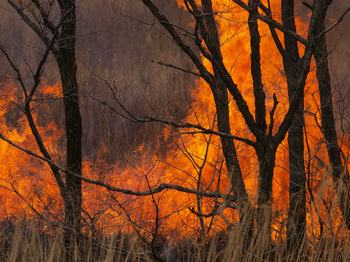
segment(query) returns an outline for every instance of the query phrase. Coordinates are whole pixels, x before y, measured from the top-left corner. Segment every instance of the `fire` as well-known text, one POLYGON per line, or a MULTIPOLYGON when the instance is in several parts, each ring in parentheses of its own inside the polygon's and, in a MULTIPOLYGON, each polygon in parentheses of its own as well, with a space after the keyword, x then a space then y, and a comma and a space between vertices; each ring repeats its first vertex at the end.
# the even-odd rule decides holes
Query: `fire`
MULTIPOLYGON (((49 210, 58 216, 62 215, 61 201, 58 190, 53 177, 48 170, 45 163, 28 155, 6 143, 2 143, 0 150, 1 162, 0 160, 1 172, 1 186, 6 189, 0 194, 2 213, 1 219, 26 216, 32 214, 31 209, 23 200, 24 198, 28 204, 42 213, 49 210)), ((18 87, 12 82, 2 83, 2 88, 6 90, 12 90, 13 92, 7 94, 0 102, 1 114, 2 116, 0 122, 1 132, 9 139, 20 146, 37 154, 40 154, 24 115, 18 113, 17 119, 11 119, 16 109, 15 105, 8 102, 19 103, 17 95, 18 87)), ((38 128, 40 132, 45 139, 45 144, 50 153, 58 160, 62 157, 57 142, 62 139, 63 133, 53 122, 44 121, 45 115, 39 116, 36 113, 35 120, 38 124, 38 128)), ((57 86, 50 86, 46 85, 45 90, 39 94, 46 96, 48 90, 50 90, 50 95, 54 95, 53 89, 57 91, 57 86)), ((47 104, 41 106, 47 109, 47 104)))
MULTIPOLYGON (((197 133, 182 133, 167 126, 162 134, 173 141, 165 155, 147 151, 142 145, 135 154, 137 158, 125 163, 107 163, 102 157, 94 161, 85 158, 83 165, 83 173, 85 177, 106 182, 116 187, 138 191, 150 190, 163 183, 173 184, 204 191, 218 191, 229 193, 230 189, 223 158, 219 136, 197 133)), ((85 183, 83 188, 84 210, 89 216, 83 215, 97 230, 122 231, 142 230, 143 234, 148 235, 155 230, 157 221, 160 233, 171 232, 182 237, 191 234, 197 234, 200 230, 200 218, 194 213, 210 214, 215 208, 215 203, 208 199, 190 194, 168 190, 152 196, 138 197, 109 192, 102 188, 85 183)), ((0 199, 3 216, 10 217, 30 216, 35 214, 31 207, 48 217, 52 215, 58 219, 62 219, 63 210, 61 198, 53 177, 46 164, 15 149, 9 144, 1 143, 0 154, 1 186, 9 190, 1 190, 0 199)), ((309 162, 308 170, 312 191, 308 192, 308 223, 311 232, 318 232, 320 221, 342 224, 338 209, 333 206, 325 206, 322 200, 328 198, 329 203, 333 203, 332 182, 324 167, 329 165, 325 146, 320 129, 316 126, 320 121, 319 102, 315 72, 309 74, 305 96, 305 117, 307 140, 305 144, 305 159, 309 162), (323 166, 314 156, 325 161, 323 166)), ((254 101, 250 68, 250 51, 247 13, 228 1, 214 1, 214 9, 220 11, 217 17, 225 65, 230 68, 232 77, 239 87, 252 112, 254 107, 254 101)), ((270 35, 268 27, 259 21, 261 40, 261 60, 263 81, 267 99, 267 111, 271 110, 273 103, 272 96, 276 93, 278 104, 275 129, 276 131, 288 108, 287 88, 281 58, 270 35)), ((289 176, 288 155, 288 146, 285 140, 278 150, 273 188, 274 208, 274 228, 278 231, 287 218, 289 176)), ((216 115, 214 102, 210 88, 203 81, 198 80, 197 87, 192 94, 194 102, 184 122, 199 124, 207 128, 216 129, 216 115)), ((12 124, 7 121, 13 106, 7 100, 17 98, 13 94, 6 100, 0 100, 1 116, 0 122, 1 130, 10 140, 27 149, 40 154, 25 118, 22 114, 12 124)), ((54 160, 61 164, 63 160, 64 150, 58 146, 58 141, 63 141, 63 130, 54 122, 46 122, 49 117, 43 116, 41 112, 50 112, 49 103, 44 103, 39 109, 34 111, 35 119, 46 146, 52 155, 54 160)), ((252 203, 256 201, 258 163, 253 149, 242 142, 235 142, 246 186, 252 203)), ((234 209, 227 208, 220 216, 202 218, 205 227, 211 233, 228 229, 227 221, 234 225, 239 219, 234 209)), ((252 135, 248 129, 233 100, 231 98, 230 111, 232 133, 242 137, 252 139, 252 135)), ((61 96, 59 85, 50 85, 45 83, 40 89, 39 95, 45 98, 61 96)), ((14 90, 18 89, 15 83, 9 82, 1 84, 6 88, 14 90)), ((100 149, 100 156, 107 150, 114 150, 103 144, 100 149)), ((279 1, 271 1, 273 10, 278 10, 279 1)), ((298 19, 298 27, 303 27, 303 21, 298 19)), ((274 17, 278 20, 280 14, 274 12, 274 17)), ((205 65, 209 67, 209 62, 204 60, 205 65)), ((344 151, 348 151, 348 147, 344 145, 344 151)))

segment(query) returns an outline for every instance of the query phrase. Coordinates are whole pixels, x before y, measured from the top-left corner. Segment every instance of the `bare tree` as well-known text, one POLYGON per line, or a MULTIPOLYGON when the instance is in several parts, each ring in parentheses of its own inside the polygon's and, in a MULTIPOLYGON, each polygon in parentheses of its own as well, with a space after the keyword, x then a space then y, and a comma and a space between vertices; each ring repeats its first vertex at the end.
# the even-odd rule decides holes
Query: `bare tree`
POLYGON ((343 14, 330 28, 326 29, 325 22, 325 18, 328 8, 332 4, 333 0, 324 0, 324 7, 322 11, 324 14, 318 22, 317 30, 318 36, 318 40, 316 46, 314 55, 317 65, 317 69, 316 74, 319 88, 319 92, 321 107, 321 116, 322 130, 326 143, 329 160, 332 170, 332 176, 334 185, 338 198, 340 209, 344 220, 349 230, 350 228, 350 187, 349 174, 347 168, 347 163, 339 146, 334 116, 333 103, 333 97, 330 72, 329 73, 328 58, 328 52, 326 40, 326 33, 335 26, 342 21, 346 13, 350 11, 350 8, 346 9, 343 14))
MULTIPOLYGON (((289 211, 287 229, 287 238, 289 242, 289 247, 292 248, 299 249, 301 241, 304 238, 306 226, 306 201, 305 197, 306 187, 306 179, 304 161, 304 136, 303 132, 304 122, 304 99, 302 96, 300 104, 295 114, 295 117, 291 126, 288 132, 289 156, 289 171, 290 175, 289 196, 289 211)), ((284 34, 285 49, 280 53, 283 57, 283 62, 287 80, 289 101, 291 103, 297 88, 296 84, 299 74, 299 65, 301 61, 298 48, 298 43, 296 39, 284 34)), ((283 24, 286 29, 296 33, 294 0, 283 0, 281 3, 281 7, 283 24)), ((293 249, 289 253, 294 254, 293 249)))
MULTIPOLYGON (((79 94, 76 74, 77 68, 75 55, 76 31, 76 21, 75 0, 67 0, 49 1, 45 3, 35 0, 25 2, 21 1, 17 2, 8 0, 8 3, 12 6, 27 25, 36 33, 46 46, 46 52, 38 68, 38 72, 34 77, 34 85, 30 93, 26 94, 25 112, 40 150, 45 158, 51 159, 50 155, 47 151, 31 117, 31 113, 30 103, 40 82, 41 73, 48 54, 51 52, 55 58, 59 69, 62 84, 65 120, 65 126, 67 145, 66 155, 67 169, 81 176, 82 174, 82 160, 81 143, 82 135, 81 118, 79 108, 79 94), (55 20, 54 16, 59 14, 59 25, 55 20)), ((60 174, 56 167, 51 167, 61 191, 65 206, 65 222, 66 226, 65 235, 65 243, 67 260, 73 259, 74 255, 74 250, 79 241, 78 235, 81 227, 81 209, 82 201, 81 178, 67 174, 65 184, 60 174)))
MULTIPOLYGON (((161 122, 177 128, 191 130, 180 135, 199 134, 207 144, 207 151, 214 136, 219 136, 227 170, 227 178, 231 184, 229 193, 221 193, 218 185, 215 189, 206 185, 203 178, 203 168, 208 162, 206 153, 201 161, 196 161, 184 145, 184 153, 194 168, 194 188, 166 183, 151 184, 148 175, 145 174, 146 190, 142 191, 117 187, 100 180, 89 179, 82 176, 81 165, 81 122, 79 107, 78 87, 76 77, 75 44, 75 1, 50 1, 46 4, 33 0, 15 2, 11 0, 7 0, 27 24, 31 27, 44 43, 46 47, 45 52, 33 76, 33 85, 28 87, 24 82, 20 71, 4 48, 1 50, 17 76, 18 83, 22 87, 24 99, 23 109, 33 134, 41 151, 40 155, 21 147, 0 134, 1 139, 32 156, 48 163, 55 177, 65 204, 65 243, 67 254, 67 260, 73 260, 74 247, 79 243, 79 235, 81 227, 81 185, 82 181, 105 188, 110 192, 138 197, 149 196, 155 209, 155 230, 146 232, 154 236, 150 241, 146 240, 152 249, 155 260, 160 258, 155 246, 155 242, 158 236, 162 219, 158 200, 154 195, 167 190, 174 190, 195 196, 195 206, 189 210, 198 217, 201 238, 205 239, 211 225, 207 226, 204 219, 222 215, 222 211, 229 206, 240 211, 240 223, 245 225, 244 238, 245 248, 249 247, 253 238, 253 232, 257 232, 257 243, 264 238, 268 240, 263 250, 270 251, 271 226, 273 201, 272 189, 276 159, 276 151, 289 131, 290 193, 289 221, 287 227, 287 235, 290 245, 297 247, 305 233, 306 222, 304 149, 303 136, 304 118, 303 105, 305 81, 308 76, 312 55, 318 60, 318 71, 327 73, 329 68, 323 68, 327 50, 319 41, 327 31, 324 24, 328 4, 321 0, 314 0, 307 39, 297 34, 294 18, 294 0, 282 1, 282 25, 273 19, 270 6, 266 7, 258 0, 249 0, 248 5, 238 0, 233 0, 232 3, 247 11, 250 43, 250 69, 254 102, 254 113, 251 112, 241 88, 234 81, 229 68, 224 62, 224 58, 217 20, 220 19, 221 10, 209 0, 187 0, 183 3, 195 23, 191 32, 171 23, 151 0, 142 0, 159 23, 164 27, 183 53, 189 57, 196 67, 196 71, 186 70, 176 66, 157 62, 202 78, 210 87, 215 103, 217 126, 213 125, 207 127, 192 123, 179 123, 152 117, 137 118, 116 99, 123 112, 122 116, 134 122, 161 122), (64 98, 67 144, 67 167, 61 167, 52 158, 45 147, 32 115, 33 99, 40 82, 44 65, 51 51, 56 60, 61 77, 64 98), (263 83, 263 75, 261 67, 260 33, 258 19, 268 24, 276 46, 282 56, 288 88, 289 107, 277 128, 278 95, 269 93, 263 83), (258 162, 258 177, 257 208, 253 207, 243 180, 245 175, 237 148, 240 142, 254 149, 258 162), (231 95, 250 133, 245 138, 232 133, 233 128, 230 123, 230 104, 231 95), (205 213, 203 206, 203 199, 212 199, 209 206, 213 212, 205 213), (285 48, 281 43, 276 30, 284 34, 285 48), (298 50, 298 43, 305 45, 305 51, 301 56, 298 50), (267 98, 272 101, 269 112, 267 109, 267 98), (52 17, 52 13, 59 14, 59 22, 52 17), (317 49, 324 50, 319 55, 317 49), (255 220, 258 224, 255 231, 255 220), (65 182, 62 174, 66 175, 65 182)), ((334 119, 329 117, 322 122, 327 143, 337 148, 328 146, 333 167, 333 178, 336 183, 348 185, 347 176, 343 180, 339 167, 343 165, 335 131, 334 119), (333 133, 327 137, 326 126, 327 121, 333 122, 333 133)), ((134 222, 130 212, 124 204, 119 201, 117 195, 111 195, 129 222, 138 227, 137 232, 142 225, 134 222)), ((342 211, 346 218, 348 203, 343 201, 342 211)), ((350 191, 341 191, 339 199, 346 200, 346 194, 350 191)), ((229 227, 233 226, 228 218, 221 216, 229 227)), ((326 94, 322 103, 327 104, 331 100, 326 94)), ((120 115, 120 111, 101 101, 120 115)), ((318 73, 319 81, 325 74, 318 73)), ((218 160, 213 165, 216 170, 218 164, 218 160)), ((329 91, 330 84, 323 88, 329 91)), ((328 114, 322 111, 323 118, 328 114)))
MULTIPOLYGON (((151 0, 142 0, 145 5, 168 32, 179 47, 193 62, 198 69, 198 73, 209 85, 213 94, 218 118, 218 131, 224 134, 231 135, 231 131, 228 112, 228 91, 232 95, 239 111, 243 117, 246 124, 256 140, 245 139, 244 141, 255 149, 259 164, 258 205, 258 224, 259 231, 270 231, 272 203, 272 185, 275 163, 276 151, 290 127, 296 123, 295 135, 289 143, 293 143, 291 150, 295 155, 291 154, 291 164, 296 174, 291 176, 291 182, 297 184, 291 191, 292 198, 297 195, 303 199, 305 194, 305 174, 303 162, 303 112, 302 108, 305 82, 310 68, 310 63, 318 38, 318 24, 325 16, 323 0, 315 0, 312 9, 312 14, 309 24, 307 40, 296 33, 293 17, 294 17, 292 1, 283 3, 284 13, 284 25, 280 24, 272 18, 270 9, 266 7, 259 1, 249 1, 248 5, 238 0, 232 1, 249 12, 249 24, 251 44, 251 56, 252 74, 255 102, 255 116, 252 115, 242 94, 230 75, 229 71, 224 65, 216 19, 216 14, 221 10, 214 10, 212 2, 208 0, 201 1, 201 6, 197 5, 196 1, 184 1, 185 6, 195 22, 193 37, 194 42, 203 57, 210 62, 213 72, 203 64, 202 59, 196 55, 196 51, 186 43, 177 29, 156 6, 151 0), (278 105, 277 96, 273 95, 274 105, 270 112, 270 123, 267 127, 266 118, 265 93, 261 82, 259 46, 259 33, 257 29, 257 18, 268 24, 277 47, 283 55, 287 80, 289 84, 290 105, 289 109, 275 134, 273 130, 275 109, 278 105), (281 31, 287 36, 284 50, 276 33, 276 29, 281 31), (305 45, 305 51, 300 60, 297 48, 297 41, 305 45), (262 10, 266 15, 259 14, 258 9, 262 10), (287 8, 292 7, 292 11, 286 12, 287 8)), ((232 138, 221 136, 221 140, 229 177, 240 206, 249 204, 234 143, 232 138)), ((300 231, 302 235, 305 227, 305 209, 303 200, 296 205, 297 201, 292 200, 291 211, 300 206, 303 211, 297 216, 292 217, 293 223, 301 224, 300 231)), ((234 139, 243 140, 234 136, 234 139)))

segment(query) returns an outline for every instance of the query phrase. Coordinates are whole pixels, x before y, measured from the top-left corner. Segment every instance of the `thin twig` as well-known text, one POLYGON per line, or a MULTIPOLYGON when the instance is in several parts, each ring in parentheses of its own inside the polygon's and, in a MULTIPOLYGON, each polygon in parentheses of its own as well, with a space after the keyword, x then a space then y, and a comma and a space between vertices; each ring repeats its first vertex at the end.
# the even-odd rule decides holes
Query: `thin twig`
POLYGON ((317 37, 323 36, 322 35, 327 33, 333 29, 339 24, 342 22, 346 14, 350 11, 350 7, 349 6, 339 18, 336 22, 334 22, 331 26, 319 33, 317 37))
MULTIPOLYGON (((224 198, 228 196, 220 192, 206 192, 184 187, 178 185, 162 183, 157 187, 150 190, 142 191, 133 191, 128 189, 118 188, 110 185, 101 181, 87 178, 74 173, 69 170, 58 165, 50 159, 48 159, 20 146, 13 142, 4 135, 0 133, 0 139, 6 142, 29 155, 33 156, 43 161, 44 161, 65 173, 79 178, 88 183, 104 187, 109 191, 117 192, 122 193, 127 195, 142 196, 148 196, 154 194, 159 193, 166 189, 170 189, 182 192, 196 195, 200 195, 205 197, 224 198)), ((232 195, 233 199, 236 198, 232 195)))
POLYGON ((151 62, 156 63, 160 65, 175 69, 180 71, 194 75, 198 77, 202 77, 201 74, 194 72, 190 70, 187 70, 183 68, 176 66, 172 64, 168 64, 160 61, 158 61, 151 59, 151 62))

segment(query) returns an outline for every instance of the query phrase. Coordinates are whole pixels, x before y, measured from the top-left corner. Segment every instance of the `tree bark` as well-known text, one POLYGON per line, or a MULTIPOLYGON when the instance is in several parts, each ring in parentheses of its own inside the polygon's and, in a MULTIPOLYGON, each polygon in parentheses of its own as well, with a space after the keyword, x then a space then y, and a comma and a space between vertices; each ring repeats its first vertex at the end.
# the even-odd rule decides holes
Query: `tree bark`
MULTIPOLYGON (((254 223, 253 208, 248 197, 248 194, 246 190, 235 146, 233 139, 221 136, 221 142, 226 165, 229 179, 231 184, 233 193, 237 196, 238 209, 240 216, 241 227, 243 230, 244 237, 243 241, 245 250, 249 247, 252 237, 254 229, 254 223)), ((231 130, 229 118, 229 106, 228 93, 227 89, 221 80, 218 77, 215 82, 216 84, 211 86, 214 97, 217 112, 218 126, 218 131, 227 134, 231 134, 231 130)))
MULTIPOLYGON (((288 132, 289 156, 290 183, 289 188, 289 210, 287 228, 288 247, 294 249, 299 249, 306 232, 306 201, 305 197, 306 189, 306 178, 304 160, 304 141, 303 137, 304 121, 304 98, 302 97, 298 108, 296 111, 294 120, 288 132)), ((297 42, 295 39, 285 34, 284 36, 285 44, 285 52, 283 58, 283 62, 287 81, 289 101, 291 103, 294 97, 297 88, 296 84, 299 76, 299 63, 300 59, 297 42)), ((281 2, 282 18, 283 24, 286 29, 296 33, 294 6, 294 0, 282 0, 281 2)), ((296 253, 291 250, 290 249, 290 254, 296 253)))
MULTIPOLYGON (((259 227, 263 229, 265 224, 270 232, 272 200, 272 190, 273 172, 275 164, 275 156, 278 145, 283 141, 288 130, 293 123, 296 113, 301 106, 306 78, 309 72, 311 58, 314 51, 316 37, 315 24, 319 16, 320 0, 316 0, 314 4, 314 11, 311 17, 307 41, 302 40, 306 45, 304 56, 300 61, 293 98, 290 103, 290 107, 276 133, 272 134, 274 108, 270 113, 271 124, 267 135, 265 97, 261 80, 259 46, 259 34, 257 28, 256 18, 261 16, 256 9, 259 2, 254 0, 249 1, 249 7, 244 3, 237 0, 237 4, 249 12, 250 18, 251 44, 253 48, 251 53, 252 63, 252 73, 256 103, 255 119, 237 85, 233 80, 223 61, 219 37, 211 0, 201 0, 202 12, 194 0, 185 1, 186 7, 195 20, 194 42, 203 56, 210 61, 212 67, 208 70, 194 52, 183 40, 175 28, 150 0, 141 0, 168 32, 179 47, 194 62, 201 76, 209 85, 214 95, 218 116, 218 128, 221 133, 231 134, 228 107, 227 90, 230 92, 247 126, 256 140, 250 144, 255 148, 259 161, 258 209, 262 212, 266 209, 269 217, 266 224, 263 219, 260 213, 257 217, 259 227), (210 73, 212 68, 214 73, 210 73)), ((246 199, 246 193, 234 145, 233 140, 222 135, 221 139, 226 163, 233 189, 237 197, 238 204, 245 202, 251 204, 246 199)), ((282 27, 284 31, 295 38, 296 34, 282 27)), ((274 95, 275 104, 277 107, 277 100, 274 95)))
MULTIPOLYGON (((7 0, 9 4, 13 7, 26 24, 38 35, 49 50, 51 50, 57 62, 59 69, 62 83, 64 107, 66 136, 66 154, 67 170, 78 175, 82 176, 82 154, 81 150, 82 138, 82 127, 79 106, 79 97, 77 79, 76 75, 77 69, 75 53, 76 43, 76 23, 75 0, 58 0, 60 16, 59 25, 49 19, 51 10, 46 10, 39 0, 31 0, 32 6, 36 8, 37 14, 32 10, 27 9, 20 0, 18 5, 11 0, 7 0), (52 35, 52 41, 48 35, 50 31, 52 35)), ((66 252, 66 261, 75 261, 76 252, 79 245, 79 235, 81 227, 82 196, 81 179, 70 174, 66 174, 66 181, 64 182, 58 169, 54 165, 50 165, 61 192, 65 207, 65 222, 64 237, 66 252)), ((30 102, 40 81, 40 75, 37 75, 35 81, 39 81, 26 99, 25 110, 29 123, 38 145, 44 157, 48 159, 52 159, 45 148, 39 133, 36 128, 31 115, 30 102)))
POLYGON ((273 198, 273 190, 272 186, 273 178, 275 163, 275 158, 276 152, 278 145, 274 143, 273 139, 266 145, 261 145, 257 146, 256 150, 258 158, 259 163, 258 190, 258 212, 257 221, 259 234, 263 236, 267 236, 271 237, 271 221, 273 198))
MULTIPOLYGON (((329 160, 332 168, 332 175, 334 186, 336 191, 341 212, 344 220, 348 229, 350 229, 350 188, 348 171, 345 165, 343 165, 341 154, 341 150, 338 144, 337 135, 335 124, 332 96, 332 89, 328 63, 328 56, 326 38, 326 34, 321 34, 318 39, 314 55, 317 65, 316 77, 318 81, 321 107, 321 117, 322 129, 326 142, 329 160)), ((323 10, 324 14, 318 24, 317 30, 319 34, 325 30, 325 17, 328 7, 332 2, 332 0, 327 0, 323 10)))
MULTIPOLYGON (((61 77, 63 92, 63 96, 65 115, 65 121, 67 148, 66 156, 67 166, 68 170, 78 175, 82 176, 82 154, 81 150, 82 138, 82 130, 81 117, 79 107, 79 95, 76 75, 77 69, 75 52, 76 46, 76 25, 75 0, 59 0, 61 13, 68 12, 63 23, 59 43, 59 49, 55 56, 57 61, 61 77)), ((65 220, 66 228, 64 233, 64 237, 66 253, 66 261, 73 261, 74 255, 79 244, 79 235, 81 227, 82 190, 82 182, 80 178, 67 174, 66 177, 66 186, 64 204, 65 202, 65 220)))
MULTIPOLYGON (((220 137, 223 149, 223 153, 225 158, 229 178, 233 188, 233 191, 242 202, 246 202, 248 198, 248 195, 245 188, 239 163, 233 139, 228 138, 224 137, 220 137)), ((228 96, 227 89, 223 86, 219 87, 215 86, 216 87, 212 88, 217 112, 218 124, 218 131, 227 134, 231 134, 231 131, 229 119, 228 96)))

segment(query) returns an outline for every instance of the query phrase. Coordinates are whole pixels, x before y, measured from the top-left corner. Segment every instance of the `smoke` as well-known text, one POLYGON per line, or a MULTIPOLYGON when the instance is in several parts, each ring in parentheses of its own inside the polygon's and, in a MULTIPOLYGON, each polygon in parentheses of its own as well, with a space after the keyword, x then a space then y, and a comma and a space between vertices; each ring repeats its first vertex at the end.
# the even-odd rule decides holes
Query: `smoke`
MULTIPOLYGON (((104 144, 111 148, 104 156, 109 161, 114 161, 133 151, 141 144, 148 144, 152 149, 164 126, 157 124, 135 124, 118 116, 111 110, 94 99, 105 101, 113 107, 119 108, 107 83, 116 90, 116 96, 125 107, 138 117, 146 115, 177 119, 183 118, 187 115, 188 107, 191 101, 191 91, 195 84, 195 79, 189 75, 152 63, 151 60, 160 61, 189 69, 193 66, 146 9, 139 1, 99 1, 87 0, 78 2, 77 41, 77 56, 84 134, 84 155, 90 158, 95 158, 104 144)), ((0 40, 6 47, 16 63, 21 65, 28 64, 32 69, 38 63, 44 48, 40 40, 13 10, 5 0, 0 0, 1 23, 0 40)), ((328 34, 328 45, 330 52, 330 65, 334 87, 341 98, 347 97, 349 93, 348 89, 350 66, 350 32, 347 26, 350 22, 349 13, 342 23, 328 34)), ((171 21, 184 27, 189 27, 191 20, 188 13, 178 7, 176 1, 157 1, 162 12, 166 13, 171 21)), ((329 10, 328 25, 332 24, 350 4, 336 0, 329 10)), ((44 75, 47 83, 55 83, 60 79, 55 63, 51 57, 45 69, 44 75)), ((61 104, 56 102, 51 107, 51 116, 61 126, 64 122, 61 104)), ((1 75, 8 75, 10 71, 7 61, 0 57, 1 75)), ((306 20, 309 10, 299 2, 297 6, 297 13, 306 20)), ((14 110, 13 116, 19 115, 14 110)))
MULTIPOLYGON (((348 13, 340 24, 328 34, 328 47, 330 51, 330 65, 332 72, 334 78, 339 79, 348 78, 350 75, 350 47, 350 29, 348 25, 350 24, 350 13, 348 13)), ((350 5, 350 1, 334 1, 329 10, 329 15, 328 17, 330 20, 328 25, 330 25, 337 21, 343 13, 350 5)))
MULTIPOLYGON (((350 102, 350 44, 350 27, 348 26, 350 23, 350 13, 347 13, 343 20, 327 34, 327 43, 330 73, 331 73, 332 86, 334 102, 335 116, 339 128, 342 127, 345 132, 349 133, 350 127, 350 113, 348 105, 350 102)), ((336 23, 350 5, 350 1, 334 1, 329 8, 326 19, 326 28, 328 28, 336 23)), ((308 21, 309 17, 310 11, 303 3, 304 2, 312 3, 312 1, 298 0, 296 7, 297 13, 304 21, 308 21)))
MULTIPOLYGON (((120 1, 98 1, 88 0, 78 2, 77 11, 77 56, 78 72, 81 100, 81 112, 83 120, 83 127, 84 155, 90 158, 98 157, 100 149, 106 144, 110 150, 103 155, 108 161, 112 162, 132 152, 141 144, 148 144, 150 149, 154 148, 164 126, 159 124, 136 124, 122 118, 96 100, 105 101, 113 107, 119 109, 118 105, 113 98, 112 87, 116 92, 116 98, 134 115, 141 118, 145 115, 176 119, 183 119, 187 114, 187 110, 191 100, 191 91, 195 84, 194 78, 187 74, 182 73, 151 62, 153 60, 176 65, 190 70, 192 65, 167 35, 163 28, 155 22, 152 16, 140 2, 124 0, 120 1)), ((40 59, 44 49, 42 42, 13 10, 5 0, 0 0, 1 11, 0 24, 5 25, 0 30, 0 40, 18 65, 28 65, 33 69, 40 59)), ((185 27, 189 25, 190 19, 188 13, 178 7, 175 1, 166 3, 160 1, 159 5, 170 18, 175 23, 185 27)), ((58 71, 52 56, 45 68, 44 79, 49 83, 56 83, 59 79, 58 71)), ((64 124, 64 118, 61 103, 51 104, 51 116, 60 127, 64 124)), ((1 57, 1 75, 13 74, 7 62, 1 57)))
MULTIPOLYGON (((327 34, 329 57, 329 63, 331 72, 334 103, 336 114, 337 123, 343 132, 350 133, 350 109, 349 111, 350 96, 350 29, 348 25, 350 24, 350 12, 344 18, 344 20, 335 28, 327 34)), ((341 16, 350 5, 350 1, 334 1, 329 10, 329 19, 328 26, 334 24, 341 16)))
MULTIPOLYGON (((118 107, 117 103, 112 99, 112 92, 101 79, 107 81, 110 86, 116 90, 116 95, 122 104, 135 115, 140 118, 146 115, 165 118, 180 119, 186 116, 192 89, 195 85, 194 78, 185 74, 150 62, 154 60, 190 69, 192 66, 176 45, 169 39, 165 31, 153 18, 144 5, 137 1, 117 1, 107 4, 100 1, 83 1, 79 6, 80 23, 78 29, 78 39, 79 43, 78 58, 80 65, 84 93, 83 106, 88 110, 83 110, 84 114, 85 139, 87 147, 98 148, 95 141, 109 145, 114 149, 111 158, 131 152, 141 144, 149 144, 152 149, 165 126, 158 124, 135 124, 119 117, 109 109, 103 107, 91 99, 91 95, 105 101, 114 107, 118 107)), ((160 4, 164 8, 164 12, 171 15, 170 19, 181 26, 188 26, 190 20, 188 14, 178 8, 176 3, 160 4)))

